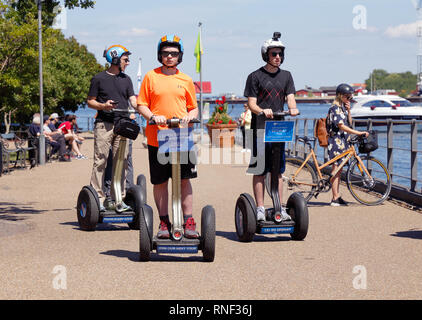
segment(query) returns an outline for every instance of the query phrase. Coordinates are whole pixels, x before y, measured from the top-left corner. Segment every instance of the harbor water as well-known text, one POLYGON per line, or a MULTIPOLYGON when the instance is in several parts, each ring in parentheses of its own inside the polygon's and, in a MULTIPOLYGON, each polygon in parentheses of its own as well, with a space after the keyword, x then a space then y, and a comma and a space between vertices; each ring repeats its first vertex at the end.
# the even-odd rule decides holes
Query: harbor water
MULTIPOLYGON (((410 124, 401 124, 393 126, 393 139, 392 143, 393 151, 391 160, 392 164, 390 171, 394 183, 410 189, 411 183, 412 157, 411 146, 411 128, 410 124)), ((300 112, 297 123, 297 133, 300 137, 306 131, 308 136, 313 136, 313 123, 314 119, 325 117, 330 106, 329 104, 298 104, 298 108, 300 112), (305 131, 305 119, 308 119, 307 128, 305 131)), ((377 126, 372 128, 378 132, 378 140, 379 148, 370 154, 380 160, 387 166, 387 126, 377 126)), ((75 113, 78 117, 78 125, 82 131, 92 130, 94 118, 96 111, 89 108, 81 108, 75 113)), ((418 133, 417 137, 416 156, 417 180, 414 190, 420 193, 422 184, 422 135, 418 133)), ((243 104, 230 104, 228 110, 231 117, 235 120, 239 118, 241 113, 244 111, 243 104)), ((319 162, 324 160, 324 149, 318 146, 316 148, 319 162)), ((239 129, 236 135, 236 143, 241 143, 241 134, 239 129)), ((417 128, 418 132, 422 131, 422 123, 419 123, 417 128)), ((209 114, 213 112, 214 108, 210 105, 209 114)), ((357 127, 358 130, 365 130, 365 127, 357 127)), ((138 116, 138 123, 140 123, 140 117, 138 116)))

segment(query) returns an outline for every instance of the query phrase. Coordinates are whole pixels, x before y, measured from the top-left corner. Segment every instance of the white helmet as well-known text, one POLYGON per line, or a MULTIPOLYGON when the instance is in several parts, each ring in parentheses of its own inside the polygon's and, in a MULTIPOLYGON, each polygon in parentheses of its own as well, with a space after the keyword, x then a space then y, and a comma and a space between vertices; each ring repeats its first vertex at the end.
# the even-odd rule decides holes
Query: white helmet
POLYGON ((283 43, 279 40, 281 36, 281 32, 274 32, 273 36, 274 37, 270 39, 265 41, 261 48, 261 52, 263 60, 268 63, 268 50, 271 48, 281 48, 282 52, 281 63, 283 63, 284 59, 284 51, 285 47, 283 43))

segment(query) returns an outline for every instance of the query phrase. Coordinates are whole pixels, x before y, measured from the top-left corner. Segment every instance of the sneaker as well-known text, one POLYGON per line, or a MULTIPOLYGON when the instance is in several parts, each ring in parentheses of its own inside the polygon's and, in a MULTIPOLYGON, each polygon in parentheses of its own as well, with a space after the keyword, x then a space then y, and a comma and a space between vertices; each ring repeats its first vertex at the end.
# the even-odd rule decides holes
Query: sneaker
POLYGON ((287 210, 286 212, 285 208, 282 207, 281 209, 282 221, 287 221, 292 220, 291 216, 287 214, 287 210))
POLYGON ((87 157, 81 154, 81 155, 76 156, 77 161, 78 160, 80 160, 89 159, 87 157))
POLYGON ((187 220, 183 226, 184 228, 184 236, 187 238, 191 239, 195 239, 199 237, 199 233, 196 230, 196 224, 193 218, 191 217, 187 219, 187 220))
POLYGON ((263 221, 267 220, 265 218, 265 208, 263 207, 257 207, 257 221, 263 221))
POLYGON ((341 205, 339 199, 340 198, 333 200, 332 200, 330 204, 330 206, 337 207, 341 205))
POLYGON ((116 205, 115 210, 116 212, 120 213, 128 211, 131 211, 132 209, 131 207, 126 204, 122 201, 121 204, 116 205))
POLYGON ((344 200, 340 197, 337 199, 339 201, 340 205, 347 206, 348 206, 348 202, 344 200))
POLYGON ((246 151, 246 149, 242 149, 241 152, 241 153, 245 153, 246 151))
POLYGON ((168 229, 169 227, 164 221, 160 221, 159 230, 157 234, 157 238, 162 239, 168 239, 170 238, 170 234, 168 229))
POLYGON ((82 144, 82 141, 76 139, 75 142, 76 140, 77 144, 82 144))
POLYGON ((69 162, 72 160, 70 158, 65 156, 61 156, 60 158, 59 156, 59 161, 62 162, 69 162))

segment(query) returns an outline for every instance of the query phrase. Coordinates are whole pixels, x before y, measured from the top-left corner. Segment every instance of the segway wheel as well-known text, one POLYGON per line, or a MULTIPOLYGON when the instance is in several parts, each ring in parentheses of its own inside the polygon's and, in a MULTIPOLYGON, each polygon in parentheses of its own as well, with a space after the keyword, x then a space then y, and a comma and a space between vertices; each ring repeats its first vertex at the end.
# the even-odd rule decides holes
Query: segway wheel
POLYGON ((146 203, 147 201, 147 187, 146 178, 143 174, 139 174, 137 178, 136 185, 140 186, 142 189, 142 195, 143 203, 146 203))
POLYGON ((99 220, 99 202, 94 189, 90 186, 84 186, 80 192, 78 197, 77 204, 77 217, 80 228, 85 231, 94 231, 99 220))
POLYGON ((145 204, 145 205, 141 206, 139 214, 139 239, 140 249, 139 260, 145 262, 150 260, 150 254, 152 250, 153 241, 152 243, 153 235, 153 211, 151 207, 145 204))
POLYGON ((209 262, 213 262, 215 255, 215 246, 216 228, 215 211, 212 206, 206 206, 202 209, 201 216, 201 225, 202 249, 203 257, 204 261, 209 262))
POLYGON ((287 212, 292 218, 295 223, 294 231, 291 235, 293 240, 303 240, 306 236, 308 231, 309 219, 307 204, 305 199, 301 193, 295 192, 288 199, 286 206, 287 212))
POLYGON ((133 230, 139 230, 139 216, 140 208, 145 204, 145 200, 143 192, 142 187, 138 185, 134 185, 128 189, 124 202, 132 208, 134 212, 134 216, 132 222, 128 223, 129 228, 133 230))
POLYGON ((248 194, 244 193, 245 194, 241 194, 236 203, 235 212, 235 222, 236 232, 238 237, 241 242, 252 242, 253 238, 256 231, 256 207, 254 199, 248 194))

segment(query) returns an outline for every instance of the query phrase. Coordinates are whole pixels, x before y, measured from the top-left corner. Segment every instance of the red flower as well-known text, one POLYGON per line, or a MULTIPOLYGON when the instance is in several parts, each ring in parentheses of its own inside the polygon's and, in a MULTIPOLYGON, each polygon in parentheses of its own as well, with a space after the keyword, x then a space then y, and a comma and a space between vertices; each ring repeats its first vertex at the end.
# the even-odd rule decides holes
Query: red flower
POLYGON ((219 123, 217 124, 222 124, 224 122, 221 120, 217 122, 219 123))
POLYGON ((219 107, 219 111, 223 112, 221 111, 223 111, 223 107, 219 107))
POLYGON ((226 101, 226 99, 224 95, 222 98, 222 103, 223 105, 226 101))

